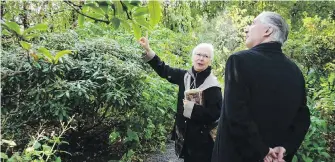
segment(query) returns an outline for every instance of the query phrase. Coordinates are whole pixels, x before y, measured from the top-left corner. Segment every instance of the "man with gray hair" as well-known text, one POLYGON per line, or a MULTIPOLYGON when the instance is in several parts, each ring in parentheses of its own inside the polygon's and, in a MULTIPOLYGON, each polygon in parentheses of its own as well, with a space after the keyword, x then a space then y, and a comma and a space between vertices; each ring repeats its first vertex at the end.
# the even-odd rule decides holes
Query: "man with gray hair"
POLYGON ((288 36, 288 25, 285 21, 279 14, 272 12, 263 12, 255 18, 252 24, 246 28, 246 45, 249 49, 232 54, 227 60, 225 72, 225 83, 223 107, 219 124, 218 131, 212 156, 212 162, 259 162, 257 161, 272 162, 291 161, 302 142, 308 130, 310 123, 310 113, 306 103, 305 81, 302 73, 295 63, 286 57, 281 48, 288 36))

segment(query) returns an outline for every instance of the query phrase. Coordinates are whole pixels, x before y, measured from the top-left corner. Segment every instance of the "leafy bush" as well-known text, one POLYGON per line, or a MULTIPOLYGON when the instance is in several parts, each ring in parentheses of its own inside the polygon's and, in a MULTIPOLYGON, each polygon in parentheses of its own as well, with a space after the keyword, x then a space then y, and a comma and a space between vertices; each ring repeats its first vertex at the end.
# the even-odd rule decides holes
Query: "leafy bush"
MULTIPOLYGON (((3 49, 3 59, 1 66, 6 77, 2 79, 2 117, 7 122, 3 127, 3 137, 15 140, 19 146, 16 151, 20 150, 29 140, 26 132, 32 132, 28 129, 45 121, 48 127, 53 128, 57 120, 66 121, 74 114, 73 125, 76 129, 70 131, 65 136, 71 146, 77 139, 82 146, 85 138, 100 137, 101 133, 110 130, 110 147, 120 147, 118 151, 114 156, 121 156, 126 153, 124 157, 141 160, 137 154, 164 148, 167 136, 171 131, 175 108, 176 87, 172 86, 156 76, 152 77, 153 72, 141 59, 138 49, 121 46, 115 41, 107 38, 95 38, 78 41, 76 32, 71 31, 67 33, 42 35, 45 39, 36 40, 32 44, 37 47, 43 45, 52 51, 59 51, 67 48, 74 50, 73 54, 62 57, 57 64, 50 64, 43 55, 38 61, 31 56, 30 63, 25 55, 26 51, 17 46, 3 49), (131 156, 131 152, 136 153, 131 156)), ((64 147, 66 151, 80 152, 83 146, 73 148, 64 147)), ((39 52, 32 49, 32 53, 39 52)), ((107 142, 108 138, 102 139, 107 142)))
POLYGON ((306 77, 306 81, 308 89, 308 105, 310 109, 311 113, 311 125, 303 143, 298 152, 296 157, 295 157, 294 161, 304 161, 308 162, 317 161, 331 161, 335 160, 334 153, 334 139, 335 125, 334 127, 335 103, 334 83, 335 68, 333 68, 328 70, 333 71, 327 75, 329 76, 322 76, 320 71, 316 70, 311 70, 306 77))

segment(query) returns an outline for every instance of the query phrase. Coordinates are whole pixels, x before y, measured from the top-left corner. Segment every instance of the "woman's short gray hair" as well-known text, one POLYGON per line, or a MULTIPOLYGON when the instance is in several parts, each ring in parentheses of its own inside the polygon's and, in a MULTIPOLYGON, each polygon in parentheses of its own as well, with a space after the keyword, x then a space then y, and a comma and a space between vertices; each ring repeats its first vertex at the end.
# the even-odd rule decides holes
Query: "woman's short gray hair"
POLYGON ((208 43, 201 43, 199 44, 194 48, 192 52, 192 56, 196 54, 196 51, 200 48, 208 48, 210 51, 210 59, 211 61, 214 60, 214 46, 212 44, 208 43))
POLYGON ((281 44, 285 44, 284 43, 287 39, 289 31, 289 27, 285 20, 284 20, 282 16, 281 16, 277 13, 274 12, 264 11, 258 17, 261 23, 271 26, 274 30, 272 35, 271 36, 273 40, 273 41, 280 42, 281 44))

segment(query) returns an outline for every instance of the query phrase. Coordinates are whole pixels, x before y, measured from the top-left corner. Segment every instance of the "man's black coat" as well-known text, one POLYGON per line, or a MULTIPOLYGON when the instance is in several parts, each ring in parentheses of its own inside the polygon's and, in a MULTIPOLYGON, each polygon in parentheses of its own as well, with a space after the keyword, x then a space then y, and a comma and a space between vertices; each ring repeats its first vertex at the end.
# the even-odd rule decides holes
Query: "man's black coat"
POLYGON ((212 156, 212 162, 255 162, 262 161, 269 151, 269 147, 283 146, 287 151, 286 161, 290 161, 301 144, 310 125, 310 114, 306 102, 305 81, 300 69, 282 53, 281 44, 276 42, 270 42, 258 45, 248 50, 238 52, 230 56, 226 64, 225 75, 225 83, 223 107, 219 124, 219 128, 212 156))

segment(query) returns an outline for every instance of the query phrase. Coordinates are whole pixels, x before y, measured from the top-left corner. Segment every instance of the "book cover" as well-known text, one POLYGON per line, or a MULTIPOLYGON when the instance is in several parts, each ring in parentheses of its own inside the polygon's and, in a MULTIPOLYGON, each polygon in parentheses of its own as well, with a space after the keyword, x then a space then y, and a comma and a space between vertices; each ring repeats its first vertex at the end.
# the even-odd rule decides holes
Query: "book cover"
MULTIPOLYGON (((197 89, 189 89, 191 90, 186 90, 185 93, 185 99, 191 101, 195 102, 195 104, 202 105, 202 107, 204 103, 203 100, 203 95, 201 90, 197 89)), ((214 127, 214 128, 210 130, 210 134, 213 140, 214 142, 216 137, 217 131, 217 126, 214 127)))
POLYGON ((203 102, 202 91, 198 89, 189 89, 191 90, 186 90, 185 93, 185 99, 191 101, 192 101, 199 105, 203 105, 203 102))

